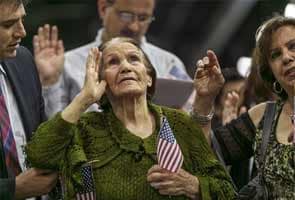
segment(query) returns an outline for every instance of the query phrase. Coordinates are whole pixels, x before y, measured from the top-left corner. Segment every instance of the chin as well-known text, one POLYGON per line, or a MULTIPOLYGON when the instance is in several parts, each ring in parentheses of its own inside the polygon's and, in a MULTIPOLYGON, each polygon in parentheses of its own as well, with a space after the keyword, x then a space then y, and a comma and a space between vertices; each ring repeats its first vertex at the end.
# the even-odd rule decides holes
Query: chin
POLYGON ((12 58, 16 57, 17 53, 16 48, 15 50, 7 52, 4 54, 4 58, 12 58))
POLYGON ((144 95, 145 93, 140 90, 136 89, 130 89, 128 90, 122 91, 116 96, 127 97, 134 97, 144 95))

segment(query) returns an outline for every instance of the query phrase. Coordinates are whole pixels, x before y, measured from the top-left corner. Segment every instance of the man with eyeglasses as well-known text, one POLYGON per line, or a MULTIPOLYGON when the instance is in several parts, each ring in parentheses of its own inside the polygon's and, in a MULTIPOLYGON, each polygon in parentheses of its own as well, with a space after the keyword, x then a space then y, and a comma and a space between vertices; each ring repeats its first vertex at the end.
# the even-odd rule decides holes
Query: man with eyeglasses
MULTIPOLYGON (((97 47, 103 42, 115 37, 120 36, 130 37, 140 42, 142 48, 148 56, 156 70, 158 77, 191 80, 187 73, 184 65, 179 58, 173 54, 158 47, 146 41, 145 35, 151 23, 155 19, 153 13, 155 8, 156 0, 97 0, 97 4, 103 27, 99 30, 95 41, 70 51, 65 54, 65 62, 63 55, 63 47, 62 42, 57 39, 57 27, 51 27, 48 25, 39 28, 38 33, 34 38, 34 44, 35 60, 39 68, 39 74, 43 88, 43 95, 45 99, 46 115, 51 116, 66 107, 81 89, 84 81, 85 73, 85 65, 87 56, 91 47, 97 47), (52 43, 57 45, 57 49, 52 50, 52 43)), ((97 106, 93 105, 89 110, 97 110, 97 106)))

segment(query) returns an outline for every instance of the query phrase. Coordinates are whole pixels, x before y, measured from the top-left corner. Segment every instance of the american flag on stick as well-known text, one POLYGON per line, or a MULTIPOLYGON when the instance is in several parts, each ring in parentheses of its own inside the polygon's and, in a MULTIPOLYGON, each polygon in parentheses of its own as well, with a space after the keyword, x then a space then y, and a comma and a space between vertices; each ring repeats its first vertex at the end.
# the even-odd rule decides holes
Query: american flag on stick
POLYGON ((171 172, 176 172, 181 168, 183 161, 183 156, 180 148, 173 134, 172 130, 169 125, 168 120, 164 117, 163 116, 162 124, 161 128, 159 132, 157 148, 157 156, 158 162, 160 166, 161 167, 170 171, 171 172))
POLYGON ((81 169, 82 185, 80 186, 75 186, 76 194, 76 200, 96 200, 95 185, 93 176, 92 172, 92 168, 90 164, 84 164, 81 169))

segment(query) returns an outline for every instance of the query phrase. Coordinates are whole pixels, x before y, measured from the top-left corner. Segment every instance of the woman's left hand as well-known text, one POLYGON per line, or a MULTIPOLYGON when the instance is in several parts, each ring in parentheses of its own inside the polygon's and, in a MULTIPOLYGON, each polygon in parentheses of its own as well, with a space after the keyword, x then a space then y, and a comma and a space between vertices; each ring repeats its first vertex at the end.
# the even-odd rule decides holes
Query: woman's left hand
POLYGON ((147 176, 147 180, 150 184, 153 187, 158 190, 160 194, 173 196, 184 195, 190 198, 191 199, 200 199, 199 188, 199 182, 198 178, 194 176, 182 169, 180 169, 177 173, 173 173, 167 170, 162 168, 158 165, 153 165, 149 170, 147 176))

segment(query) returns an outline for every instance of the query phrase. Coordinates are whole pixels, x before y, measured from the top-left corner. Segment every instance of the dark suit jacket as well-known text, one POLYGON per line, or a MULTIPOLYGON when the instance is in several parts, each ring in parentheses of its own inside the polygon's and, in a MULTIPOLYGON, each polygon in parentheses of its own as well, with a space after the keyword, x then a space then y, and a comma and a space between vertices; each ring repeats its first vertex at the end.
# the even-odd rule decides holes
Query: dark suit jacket
MULTIPOLYGON (((2 65, 7 74, 10 83, 12 88, 13 93, 17 102, 22 121, 24 127, 27 140, 30 140, 33 131, 35 131, 39 124, 46 119, 44 109, 44 103, 43 101, 41 87, 35 63, 31 54, 25 47, 21 47, 17 49, 17 54, 15 58, 3 60, 2 65)), ((15 179, 7 174, 4 157, 3 146, 0 139, 0 200, 6 200, 13 199, 14 194, 15 190, 15 179)))

